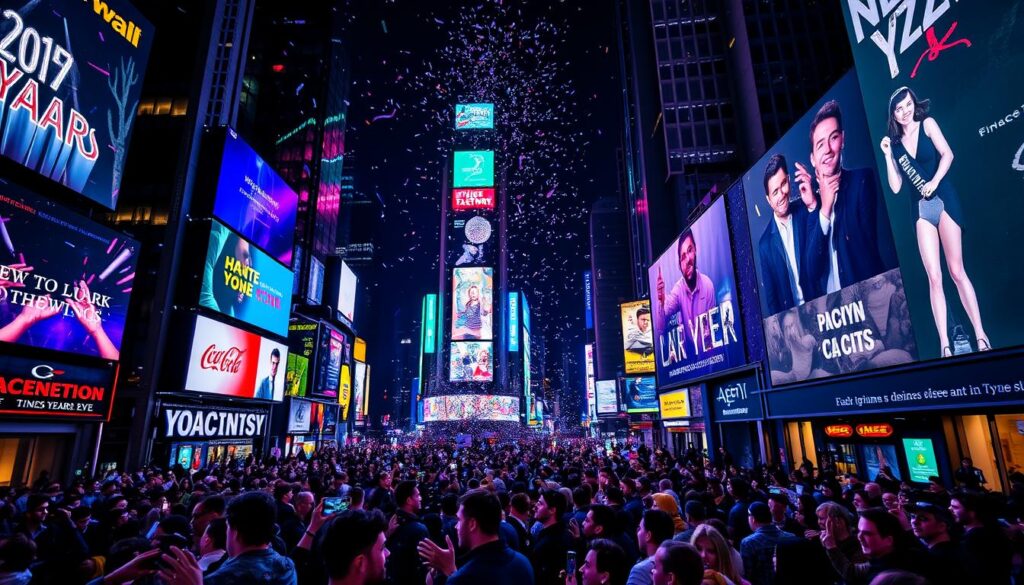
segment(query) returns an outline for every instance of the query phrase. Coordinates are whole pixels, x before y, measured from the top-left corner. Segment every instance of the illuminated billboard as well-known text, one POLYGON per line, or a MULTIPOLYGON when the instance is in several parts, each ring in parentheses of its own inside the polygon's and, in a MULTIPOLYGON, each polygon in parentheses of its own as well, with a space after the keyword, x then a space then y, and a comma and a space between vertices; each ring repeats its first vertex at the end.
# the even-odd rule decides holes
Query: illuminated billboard
POLYGON ((456 382, 489 382, 493 380, 492 342, 473 342, 452 342, 450 350, 450 360, 449 381, 456 382))
POLYGON ((745 361, 742 326, 737 302, 737 285, 734 272, 724 197, 719 197, 669 247, 648 271, 651 295, 651 314, 654 325, 655 353, 658 384, 663 387, 743 365, 745 361))
POLYGON ((199 304, 281 336, 287 335, 291 304, 292 272, 217 221, 213 221, 204 268, 199 304))
POLYGON ((247 144, 232 129, 227 129, 214 204, 214 215, 247 239, 287 266, 291 266, 298 199, 297 193, 247 144))
POLYGON ((0 184, 0 334, 0 341, 116 360, 119 356, 140 244, 136 241, 66 210, 27 191, 5 184, 0 184))
POLYGON ((540 421, 535 418, 535 410, 536 398, 533 393, 532 388, 532 363, 530 340, 530 334, 528 330, 523 330, 523 340, 524 394, 524 398, 526 402, 527 416, 527 424, 531 425, 540 421))
POLYGON ((520 330, 518 292, 509 292, 507 304, 508 322, 508 351, 513 352, 518 352, 520 348, 520 330))
POLYGON ((605 414, 618 414, 617 387, 616 380, 601 380, 595 382, 596 414, 600 415, 605 414))
POLYGON ((317 361, 317 369, 314 387, 309 394, 313 396, 324 398, 337 398, 340 380, 341 367, 349 361, 346 352, 350 349, 350 344, 345 334, 322 323, 320 327, 316 353, 317 361))
POLYGON ((631 376, 624 379, 622 394, 624 408, 628 413, 657 412, 658 406, 655 378, 651 376, 631 376))
POLYGON ((339 377, 338 400, 339 408, 341 412, 341 419, 347 422, 349 414, 349 407, 351 402, 352 392, 352 380, 351 367, 346 363, 341 366, 339 377))
POLYGON ((483 267, 479 268, 455 268, 452 272, 452 330, 451 339, 455 341, 470 340, 491 340, 493 333, 493 268, 483 267))
POLYGON ((344 261, 341 261, 340 278, 338 290, 337 309, 350 324, 354 321, 354 311, 356 291, 357 277, 344 261))
POLYGON ((423 353, 434 353, 436 349, 437 337, 437 295, 433 294, 427 294, 424 299, 424 312, 422 337, 423 341, 423 353))
POLYGON ((354 341, 353 348, 353 360, 366 362, 366 342, 363 338, 356 337, 354 341))
POLYGON ((595 411, 596 405, 595 375, 594 352, 594 348, 593 344, 585 344, 585 394, 586 410, 587 416, 592 417, 596 415, 595 411))
POLYGON ((316 322, 297 317, 292 319, 288 327, 288 341, 289 351, 286 372, 286 395, 293 397, 306 397, 309 390, 311 375, 310 366, 314 361, 317 340, 318 326, 316 322))
POLYGON ((653 334, 650 305, 649 299, 621 304, 620 311, 625 361, 625 370, 626 374, 655 373, 653 334))
MULTIPOLYGON (((771 380, 778 385, 889 366, 916 360, 917 348, 908 301, 873 156, 873 146, 854 72, 850 72, 826 93, 743 177, 749 230, 753 247, 771 380)), ((912 220, 908 216, 893 225, 909 229, 912 220)))
MULTIPOLYGON (((906 304, 915 327, 899 334, 914 337, 920 359, 940 358, 1024 344, 1024 318, 1018 294, 1024 287, 1024 271, 1020 243, 1024 221, 1024 77, 1024 2, 1007 0, 980 4, 961 2, 867 2, 841 2, 867 120, 866 144, 871 147, 871 160, 881 179, 882 194, 891 222, 906 300, 901 317, 906 320, 906 304)), ((886 338, 882 344, 888 351, 891 341, 886 338)))
POLYGON ((112 362, 86 367, 47 358, 29 358, 0 355, 0 415, 28 416, 49 419, 63 419, 83 421, 108 421, 113 402, 117 369, 117 365, 112 362))
POLYGON ((284 395, 285 377, 279 365, 287 362, 287 346, 262 337, 202 316, 197 316, 195 326, 185 385, 186 390, 239 398, 281 401, 284 395))
POLYGON ((495 188, 463 188, 461 189, 452 189, 452 211, 483 210, 493 210, 495 207, 495 188))
POLYGON ((459 130, 478 129, 493 129, 494 125, 494 103, 473 103, 471 104, 457 104, 455 108, 455 129, 459 130))
POLYGON ((311 431, 312 410, 314 403, 309 401, 290 399, 288 424, 287 428, 288 433, 303 434, 311 431))
POLYGON ((310 256, 310 262, 308 286, 306 299, 310 305, 320 305, 322 301, 325 275, 325 267, 323 263, 314 256, 310 256))
POLYGON ((491 237, 497 235, 493 229, 490 221, 482 216, 474 215, 467 218, 463 217, 456 217, 452 223, 452 228, 448 233, 450 262, 457 266, 481 266, 493 263, 491 251, 495 248, 491 237))
POLYGON ((482 395, 477 394, 438 396, 425 398, 423 408, 423 422, 472 420, 502 421, 515 422, 519 421, 519 398, 512 396, 482 395))
POLYGON ((478 187, 494 187, 494 151, 453 151, 453 188, 478 187))
POLYGON ((354 420, 356 424, 363 424, 365 415, 364 406, 365 379, 366 377, 366 364, 355 360, 353 370, 353 395, 352 400, 354 420))
POLYGON ((115 209, 155 28, 126 0, 109 0, 89 2, 61 0, 40 0, 31 2, 5 3, 5 7, 22 6, 2 12, 0 27, 4 35, 0 43, 0 77, 3 81, 0 99, 0 154, 77 192, 110 209, 115 209))
POLYGON ((690 417, 689 395, 690 393, 688 388, 683 388, 674 391, 666 392, 658 396, 658 410, 662 420, 670 419, 685 418, 690 417))

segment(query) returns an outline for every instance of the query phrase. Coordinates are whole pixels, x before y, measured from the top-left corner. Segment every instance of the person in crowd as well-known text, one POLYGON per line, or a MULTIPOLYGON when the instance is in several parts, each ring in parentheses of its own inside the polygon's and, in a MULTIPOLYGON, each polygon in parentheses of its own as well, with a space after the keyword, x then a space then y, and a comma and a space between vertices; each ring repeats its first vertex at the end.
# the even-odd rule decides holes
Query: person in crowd
POLYGON ((781 492, 769 493, 768 500, 768 506, 770 510, 772 518, 772 524, 784 532, 796 535, 802 535, 803 531, 803 527, 793 518, 789 516, 790 501, 787 493, 781 492))
POLYGON ((732 476, 727 483, 727 494, 733 498, 734 503, 729 510, 726 522, 729 530, 729 537, 735 542, 739 542, 752 532, 748 520, 748 510, 751 503, 750 484, 742 478, 732 476))
POLYGON ((394 493, 392 486, 392 473, 385 471, 380 471, 377 477, 377 485, 371 492, 366 505, 371 509, 375 509, 379 510, 387 516, 393 514, 396 508, 394 493))
POLYGON ((636 561, 639 555, 637 547, 633 540, 633 535, 626 535, 619 525, 619 519, 613 509, 606 505, 596 505, 590 507, 582 527, 582 536, 588 541, 599 538, 610 540, 618 545, 625 555, 630 564, 636 561))
POLYGON ((398 584, 409 583, 422 583, 426 576, 426 568, 419 562, 417 547, 420 541, 429 537, 429 532, 418 516, 421 506, 421 496, 416 482, 408 480, 399 483, 395 489, 395 501, 398 508, 391 520, 388 530, 387 547, 390 552, 387 567, 389 582, 398 584))
POLYGON ((390 553, 385 544, 385 521, 381 512, 349 509, 329 520, 324 528, 320 547, 329 585, 383 585, 385 581, 385 567, 390 553))
POLYGON ((589 547, 579 571, 581 579, 577 579, 575 574, 566 574, 565 585, 625 585, 629 564, 623 551, 616 543, 604 538, 597 538, 590 542, 589 547))
POLYGON ((967 573, 980 582, 1002 585, 1010 583, 1012 549, 1008 538, 998 523, 993 507, 993 502, 984 494, 965 490, 953 495, 949 509, 958 525, 963 530, 962 547, 967 573))
POLYGON ((652 572, 653 585, 699 585, 703 583, 704 573, 703 562, 697 550, 691 545, 672 540, 663 543, 659 548, 655 556, 654 568, 652 572))
POLYGON ((860 563, 851 562, 840 550, 834 536, 834 521, 831 517, 826 520, 820 538, 837 573, 848 583, 852 585, 859 583, 867 584, 876 576, 886 570, 907 570, 927 576, 931 575, 926 554, 910 544, 900 525, 899 520, 882 508, 870 508, 859 513, 857 537, 867 561, 860 563))
POLYGON ((33 577, 31 567, 36 551, 35 545, 25 534, 16 534, 0 541, 0 585, 30 585, 33 577))
MULTIPOLYGON (((705 573, 710 572, 722 576, 735 585, 749 585, 749 581, 742 579, 743 565, 735 563, 732 547, 729 544, 724 535, 711 525, 706 524, 698 527, 692 537, 692 544, 699 552, 705 568, 705 573)), ((706 575, 707 578, 715 579, 715 575, 706 575)))
POLYGON ((668 540, 672 539, 675 527, 671 517, 665 512, 658 510, 647 510, 643 515, 636 535, 641 554, 643 558, 634 565, 628 575, 627 585, 653 585, 653 579, 654 557, 661 544, 668 540))
POLYGON ((659 492, 653 495, 653 508, 658 509, 668 514, 672 518, 675 532, 679 533, 685 530, 686 526, 680 515, 676 499, 669 494, 659 492))
POLYGON ((743 560, 744 572, 752 585, 774 585, 775 570, 773 564, 773 557, 776 547, 781 543, 795 540, 796 536, 788 532, 782 531, 773 522, 772 514, 768 505, 762 502, 752 502, 748 508, 748 517, 749 527, 752 533, 741 541, 740 552, 743 560))
POLYGON ((209 523, 215 518, 222 517, 226 509, 226 502, 223 496, 217 495, 209 495, 198 502, 192 510, 190 523, 191 533, 193 536, 195 550, 198 551, 200 540, 205 533, 209 523))
POLYGON ((199 547, 198 565, 204 574, 213 574, 229 558, 227 552, 227 521, 223 518, 214 518, 207 526, 200 540, 199 547))
POLYGON ((565 496, 557 490, 546 490, 541 493, 536 505, 535 519, 542 527, 536 538, 531 560, 538 585, 557 585, 562 581, 558 575, 565 569, 566 557, 569 550, 573 550, 572 539, 562 519, 567 507, 565 496))
POLYGON ((520 492, 513 495, 510 499, 509 514, 507 520, 515 530, 519 540, 520 546, 520 551, 529 558, 534 545, 534 540, 529 528, 532 524, 532 520, 530 511, 532 506, 529 496, 525 493, 520 492))

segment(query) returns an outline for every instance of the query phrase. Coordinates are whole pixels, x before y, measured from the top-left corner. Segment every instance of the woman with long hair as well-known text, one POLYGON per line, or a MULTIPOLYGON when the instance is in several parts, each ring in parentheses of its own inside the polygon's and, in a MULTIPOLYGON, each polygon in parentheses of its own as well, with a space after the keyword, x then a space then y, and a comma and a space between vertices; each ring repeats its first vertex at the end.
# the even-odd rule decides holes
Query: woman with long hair
POLYGON ((710 572, 719 574, 735 585, 750 585, 740 576, 740 567, 736 566, 733 561, 732 548, 721 533, 713 527, 707 524, 702 524, 697 527, 691 538, 691 543, 699 552, 704 564, 705 572, 705 580, 716 581, 715 576, 707 574, 710 572))
POLYGON ((978 350, 983 352, 992 348, 984 329, 975 289, 964 267, 962 245, 963 212, 955 188, 946 176, 955 157, 936 120, 929 116, 930 100, 920 100, 909 87, 901 87, 892 94, 889 104, 888 135, 881 140, 880 147, 885 156, 888 184, 896 195, 902 190, 905 178, 916 195, 910 199, 920 255, 928 278, 930 302, 939 337, 941 358, 952 355, 947 324, 947 309, 940 258, 945 253, 947 266, 959 293, 960 299, 973 327, 978 350))

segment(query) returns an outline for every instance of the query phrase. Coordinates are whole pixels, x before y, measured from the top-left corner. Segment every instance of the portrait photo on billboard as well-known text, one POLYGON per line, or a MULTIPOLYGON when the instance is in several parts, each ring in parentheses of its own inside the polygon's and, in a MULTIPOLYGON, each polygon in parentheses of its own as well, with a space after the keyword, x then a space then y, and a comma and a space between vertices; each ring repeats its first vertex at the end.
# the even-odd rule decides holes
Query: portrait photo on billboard
POLYGON ((237 328, 198 314, 195 322, 185 384, 185 390, 245 399, 256 399, 280 402, 284 395, 287 346, 254 333, 237 328))
POLYGON ((625 370, 626 374, 655 373, 655 363, 652 319, 649 299, 621 304, 620 309, 625 361, 625 370))
POLYGON ((291 266, 298 199, 298 195, 277 172, 231 129, 227 127, 214 202, 214 215, 284 265, 291 266))
POLYGON ((290 291, 292 287, 292 272, 268 256, 249 242, 225 226, 214 220, 211 227, 199 301, 200 305, 281 336, 288 335, 288 323, 291 306, 290 291))
POLYGON ((658 408, 657 388, 654 376, 628 376, 623 380, 622 391, 622 403, 626 411, 630 413, 645 412, 656 412, 658 408))
POLYGON ((452 342, 450 346, 449 365, 450 363, 449 382, 493 382, 493 346, 491 342, 452 342))
POLYGON ((828 91, 744 176, 743 183, 771 377, 773 386, 911 362, 917 359, 917 348, 891 229, 874 161, 862 103, 854 74, 850 72, 828 91))
POLYGON ((1024 226, 1024 81, 1024 0, 1002 0, 978 6, 955 2, 904 4, 880 3, 873 13, 848 0, 841 3, 866 112, 872 151, 893 230, 920 359, 932 359, 1019 345, 1024 341, 1024 312, 1019 310, 1019 292, 1024 286, 1024 259, 1019 242, 1024 226))
POLYGON ((652 316, 654 331, 657 380, 661 387, 742 365, 745 361, 742 326, 738 309, 737 286, 733 264, 724 197, 719 197, 664 251, 649 271, 652 316))
POLYGON ((455 266, 481 266, 493 263, 493 252, 495 243, 492 236, 497 236, 492 229, 492 222, 482 215, 468 213, 457 215, 452 221, 451 228, 448 232, 449 250, 449 264, 455 266))
POLYGON ((117 361, 119 357, 140 247, 138 242, 11 184, 0 182, 0 334, 0 341, 102 358, 117 361))
POLYGON ((41 0, 5 4, 13 8, 0 13, 0 52, 0 78, 5 80, 0 108, 0 154, 75 191, 109 209, 116 208, 125 162, 136 115, 155 29, 128 0, 81 2, 62 0, 41 0))
POLYGON ((452 332, 451 339, 456 341, 469 340, 491 340, 493 333, 493 268, 487 267, 478 268, 456 268, 452 270, 452 332))

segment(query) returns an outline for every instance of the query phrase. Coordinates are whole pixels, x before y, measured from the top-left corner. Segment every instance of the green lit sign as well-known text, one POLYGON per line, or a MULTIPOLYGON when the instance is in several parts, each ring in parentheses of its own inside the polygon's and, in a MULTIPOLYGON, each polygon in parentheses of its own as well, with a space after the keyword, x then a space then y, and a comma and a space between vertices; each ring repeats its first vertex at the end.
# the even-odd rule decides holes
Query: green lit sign
POLYGON ((917 483, 929 483, 929 477, 939 475, 932 439, 903 438, 904 452, 906 456, 911 481, 917 483))
POLYGON ((470 187, 490 187, 494 185, 494 151, 454 151, 453 156, 453 188, 470 187))

